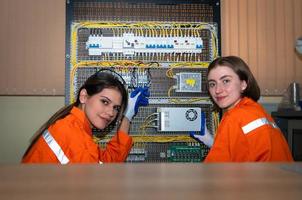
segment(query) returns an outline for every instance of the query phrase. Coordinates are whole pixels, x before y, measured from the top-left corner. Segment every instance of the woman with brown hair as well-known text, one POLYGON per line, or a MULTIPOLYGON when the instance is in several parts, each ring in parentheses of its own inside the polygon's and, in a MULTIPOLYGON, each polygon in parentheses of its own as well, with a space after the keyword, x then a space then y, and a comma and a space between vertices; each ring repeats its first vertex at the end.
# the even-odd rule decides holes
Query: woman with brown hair
POLYGON ((128 94, 125 88, 125 83, 122 77, 112 70, 104 69, 90 76, 79 90, 76 102, 63 108, 56 113, 36 132, 30 145, 23 156, 22 163, 59 163, 63 164, 72 163, 91 163, 114 162, 124 162, 132 146, 132 139, 128 134, 130 123, 133 117, 137 112, 139 106, 147 106, 149 93, 148 88, 138 88, 132 92, 128 103, 128 94), (118 127, 117 132, 107 144, 106 149, 102 149, 93 141, 92 132, 92 128, 103 129, 116 123, 118 127))
POLYGON ((283 135, 272 118, 257 101, 260 97, 260 89, 255 79, 248 66, 241 58, 234 56, 216 58, 209 66, 207 75, 208 79, 208 88, 210 95, 215 107, 222 111, 223 116, 218 128, 215 139, 209 133, 204 123, 205 131, 201 134, 191 134, 191 136, 212 148, 210 150, 204 162, 260 162, 271 161, 280 162, 293 161, 293 159, 287 143, 283 135))

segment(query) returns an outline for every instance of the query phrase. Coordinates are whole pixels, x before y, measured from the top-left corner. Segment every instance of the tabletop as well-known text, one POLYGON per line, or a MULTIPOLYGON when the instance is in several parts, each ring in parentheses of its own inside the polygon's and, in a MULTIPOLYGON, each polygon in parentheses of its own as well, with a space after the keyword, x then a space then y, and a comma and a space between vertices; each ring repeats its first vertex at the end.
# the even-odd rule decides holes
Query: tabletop
POLYGON ((0 199, 41 199, 45 200, 50 199, 54 200, 61 199, 132 199, 148 200, 173 199, 245 199, 251 199, 255 200, 262 199, 268 200, 272 199, 293 200, 302 198, 302 162, 297 162, 292 164, 250 163, 236 163, 214 164, 192 163, 149 163, 133 164, 132 163, 93 165, 89 164, 67 165, 27 165, 23 164, 15 165, 0 165, 0 199))
POLYGON ((272 117, 286 118, 290 118, 301 119, 302 117, 302 111, 286 110, 282 111, 275 111, 271 113, 272 117))

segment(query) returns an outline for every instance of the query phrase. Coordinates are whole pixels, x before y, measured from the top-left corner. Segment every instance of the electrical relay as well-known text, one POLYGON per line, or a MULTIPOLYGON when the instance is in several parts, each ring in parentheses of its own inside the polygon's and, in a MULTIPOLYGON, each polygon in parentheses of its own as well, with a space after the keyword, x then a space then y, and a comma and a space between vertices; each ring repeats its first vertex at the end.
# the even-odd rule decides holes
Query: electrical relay
POLYGON ((201 78, 201 73, 192 73, 183 72, 179 73, 176 73, 175 77, 177 81, 176 88, 175 92, 189 92, 194 93, 201 92, 202 90, 202 85, 201 81, 202 77, 201 78))

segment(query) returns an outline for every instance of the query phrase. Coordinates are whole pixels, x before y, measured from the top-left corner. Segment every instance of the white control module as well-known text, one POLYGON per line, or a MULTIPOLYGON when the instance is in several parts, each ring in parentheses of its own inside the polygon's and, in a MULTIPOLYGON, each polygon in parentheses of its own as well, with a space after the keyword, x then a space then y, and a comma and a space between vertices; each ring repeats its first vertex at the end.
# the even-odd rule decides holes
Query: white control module
POLYGON ((182 132, 193 131, 200 131, 201 129, 201 108, 197 107, 163 107, 157 109, 160 119, 159 130, 157 131, 177 132, 184 131, 182 132))
POLYGON ((201 83, 202 78, 201 73, 186 72, 182 72, 180 73, 176 73, 175 77, 177 81, 176 92, 183 92, 198 93, 202 92, 202 81, 201 83))

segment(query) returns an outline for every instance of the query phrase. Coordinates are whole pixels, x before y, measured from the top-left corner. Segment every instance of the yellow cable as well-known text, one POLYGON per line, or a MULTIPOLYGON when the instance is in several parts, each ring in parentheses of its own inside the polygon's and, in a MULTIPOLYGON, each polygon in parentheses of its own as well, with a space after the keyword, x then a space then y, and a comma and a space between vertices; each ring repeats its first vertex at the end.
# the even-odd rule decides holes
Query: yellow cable
POLYGON ((189 136, 187 135, 170 135, 168 136, 132 136, 134 142, 156 142, 160 143, 171 142, 197 142, 189 136))
MULTIPOLYGON (((131 136, 133 140, 134 143, 142 143, 155 142, 159 143, 176 142, 197 142, 189 136, 187 135, 170 135, 168 136, 131 136)), ((95 143, 105 142, 108 142, 112 137, 113 136, 107 136, 103 138, 97 138, 93 139, 98 142, 95 143)))
POLYGON ((150 127, 151 123, 155 121, 156 119, 157 118, 151 119, 150 119, 151 117, 156 116, 159 114, 157 113, 153 113, 149 115, 144 119, 144 120, 142 124, 139 128, 140 129, 143 131, 142 135, 145 135, 146 133, 145 129, 149 127, 150 127))

